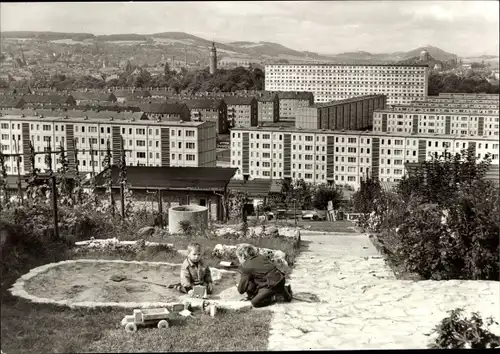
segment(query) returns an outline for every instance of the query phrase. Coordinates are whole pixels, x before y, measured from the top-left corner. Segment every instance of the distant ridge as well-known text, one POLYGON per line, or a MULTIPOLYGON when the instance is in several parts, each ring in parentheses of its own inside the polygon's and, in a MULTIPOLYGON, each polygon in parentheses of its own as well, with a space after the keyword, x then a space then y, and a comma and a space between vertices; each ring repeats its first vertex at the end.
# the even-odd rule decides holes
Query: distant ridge
MULTIPOLYGON (((435 60, 446 61, 457 57, 456 55, 430 45, 405 52, 383 53, 371 53, 364 51, 348 52, 329 55, 306 51, 300 51, 289 48, 278 43, 263 41, 259 42, 243 41, 235 41, 227 43, 215 42, 218 49, 227 56, 261 59, 272 58, 286 60, 293 62, 332 62, 343 63, 347 62, 358 63, 393 63, 419 56, 421 50, 426 50, 435 60)), ((212 41, 184 32, 165 32, 149 34, 122 34, 96 35, 89 33, 73 33, 45 31, 41 32, 33 31, 5 31, 0 34, 1 38, 10 39, 14 38, 31 39, 46 41, 67 40, 105 43, 106 42, 138 42, 151 43, 170 46, 174 49, 173 54, 181 54, 180 50, 185 48, 202 53, 211 45, 212 41)), ((483 55, 484 59, 488 59, 493 56, 483 55)))

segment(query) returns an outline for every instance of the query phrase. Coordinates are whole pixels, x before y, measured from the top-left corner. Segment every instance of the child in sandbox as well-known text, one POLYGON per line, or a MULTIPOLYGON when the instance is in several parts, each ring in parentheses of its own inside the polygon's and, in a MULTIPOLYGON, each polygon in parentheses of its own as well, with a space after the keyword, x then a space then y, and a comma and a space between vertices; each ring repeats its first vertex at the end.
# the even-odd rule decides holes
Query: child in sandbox
POLYGON ((202 248, 200 244, 196 243, 190 243, 187 248, 188 254, 186 260, 181 264, 180 279, 180 283, 170 285, 169 287, 176 289, 182 293, 187 294, 191 292, 194 286, 199 285, 206 286, 207 294, 211 294, 213 290, 213 283, 210 270, 208 266, 205 266, 201 258, 202 248))
POLYGON ((263 307, 271 304, 277 302, 277 296, 282 296, 286 302, 292 301, 292 291, 290 285, 285 285, 285 275, 265 256, 259 255, 258 251, 253 245, 247 244, 240 244, 235 251, 240 264, 241 279, 237 286, 239 294, 247 293, 248 300, 250 300, 253 307, 263 307))

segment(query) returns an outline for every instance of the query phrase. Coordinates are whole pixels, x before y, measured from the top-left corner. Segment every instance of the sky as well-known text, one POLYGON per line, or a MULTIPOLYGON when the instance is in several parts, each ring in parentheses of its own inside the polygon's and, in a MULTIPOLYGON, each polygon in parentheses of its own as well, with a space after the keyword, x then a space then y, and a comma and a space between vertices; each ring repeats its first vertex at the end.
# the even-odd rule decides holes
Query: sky
POLYGON ((274 42, 293 49, 328 54, 362 50, 373 53, 381 53, 410 50, 427 45, 432 45, 460 56, 469 56, 486 54, 499 55, 499 2, 495 0, 487 1, 278 1, 248 2, 226 1, 188 2, 119 2, 97 3, 93 2, 53 3, 0 3, 0 31, 43 31, 92 33, 96 35, 123 33, 149 34, 161 32, 186 32, 210 40, 214 39, 219 42, 242 41, 261 41, 274 42))

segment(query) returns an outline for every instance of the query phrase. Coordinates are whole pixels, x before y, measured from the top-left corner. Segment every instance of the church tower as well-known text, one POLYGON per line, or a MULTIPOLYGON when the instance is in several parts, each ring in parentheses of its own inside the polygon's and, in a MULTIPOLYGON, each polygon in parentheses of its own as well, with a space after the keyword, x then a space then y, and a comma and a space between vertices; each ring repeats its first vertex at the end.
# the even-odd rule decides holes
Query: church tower
POLYGON ((217 54, 215 44, 213 41, 212 46, 210 52, 210 58, 209 67, 210 73, 211 75, 215 74, 215 73, 217 69, 217 54))

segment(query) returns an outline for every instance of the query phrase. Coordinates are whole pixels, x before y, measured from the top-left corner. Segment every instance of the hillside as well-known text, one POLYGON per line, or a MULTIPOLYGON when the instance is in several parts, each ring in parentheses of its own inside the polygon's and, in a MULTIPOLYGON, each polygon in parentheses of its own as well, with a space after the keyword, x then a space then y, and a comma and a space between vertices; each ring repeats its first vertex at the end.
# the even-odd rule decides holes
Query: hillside
POLYGON ((431 46, 427 45, 429 46, 417 48, 408 52, 407 51, 404 55, 405 58, 418 57, 423 50, 425 50, 435 59, 441 61, 447 61, 453 59, 457 57, 455 54, 449 53, 439 48, 431 46))
POLYGON ((425 47, 421 47, 405 52, 381 53, 371 53, 363 51, 339 53, 339 54, 330 55, 334 60, 347 62, 370 63, 391 63, 398 62, 417 57, 419 57, 421 51, 425 50, 428 51, 431 56, 437 60, 442 61, 447 61, 456 57, 456 55, 445 51, 433 46, 427 46, 425 47))
MULTIPOLYGON (((392 63, 411 58, 418 57, 422 50, 427 50, 431 56, 437 60, 446 61, 456 57, 455 55, 433 46, 420 47, 406 52, 382 53, 371 53, 364 51, 349 52, 327 55, 314 52, 295 50, 277 43, 263 41, 259 42, 241 41, 234 41, 229 43, 215 42, 220 58, 227 56, 249 58, 258 61, 271 61, 279 59, 286 60, 290 62, 303 62, 310 61, 317 62, 356 63, 361 64, 392 63)), ((184 56, 186 52, 202 61, 213 41, 183 32, 165 32, 150 34, 123 34, 97 35, 85 33, 44 32, 22 31, 11 32, 2 32, 1 37, 7 39, 35 39, 49 43, 55 43, 52 41, 71 40, 65 44, 91 43, 110 44, 108 45, 118 44, 127 46, 144 46, 164 51, 170 57, 174 56, 178 58, 184 56)))

